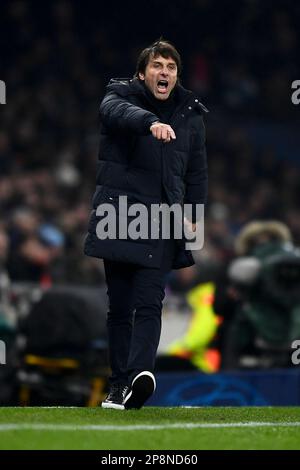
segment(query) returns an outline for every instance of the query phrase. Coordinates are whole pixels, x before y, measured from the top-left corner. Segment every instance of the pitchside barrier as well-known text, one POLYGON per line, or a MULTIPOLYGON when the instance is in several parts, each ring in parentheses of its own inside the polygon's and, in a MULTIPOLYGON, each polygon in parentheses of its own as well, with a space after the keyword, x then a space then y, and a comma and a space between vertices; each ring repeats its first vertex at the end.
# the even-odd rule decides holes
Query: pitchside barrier
POLYGON ((289 369, 280 369, 265 371, 237 371, 212 374, 203 374, 198 372, 180 373, 165 373, 157 374, 157 388, 153 397, 148 401, 147 405, 152 406, 300 406, 300 367, 299 365, 289 369))
MULTIPOLYGON (((20 370, 15 372, 15 361, 10 360, 8 343, 3 342, 0 370, 0 392, 17 376, 22 393, 22 404, 30 404, 37 403, 29 392, 32 385, 29 381, 32 368, 36 378, 37 371, 45 378, 44 372, 54 368, 62 373, 60 383, 63 392, 66 387, 66 381, 73 380, 77 370, 81 378, 86 379, 80 372, 87 372, 86 361, 98 370, 86 378, 97 379, 93 382, 92 399, 81 400, 83 404, 91 406, 98 404, 105 394, 98 379, 108 375, 106 324, 107 298, 105 287, 93 289, 68 286, 46 289, 47 295, 35 294, 37 286, 29 285, 13 285, 13 291, 15 300, 14 307, 20 320, 20 329, 27 339, 26 352, 19 349, 15 352, 19 357, 20 370), (77 341, 81 347, 88 330, 92 335, 92 343, 87 339, 92 348, 87 355, 83 353, 83 358, 74 369, 74 374, 64 373, 66 364, 61 365, 58 361, 67 357, 69 366, 74 366, 81 348, 74 350, 77 341), (24 302, 28 304, 24 313, 24 302), (74 317, 79 320, 72 323, 74 317), (60 344, 57 348, 55 341, 60 344)), ((284 369, 271 369, 223 372, 215 374, 205 374, 191 369, 183 371, 178 359, 172 370, 164 368, 165 363, 161 361, 156 373, 157 381, 157 390, 147 405, 158 406, 300 406, 300 361, 292 361, 293 356, 297 351, 291 348, 291 368, 284 369)), ((165 306, 164 324, 160 352, 163 353, 166 345, 185 331, 189 316, 183 313, 183 306, 169 296, 165 306)), ((55 401, 56 397, 51 397, 52 401, 42 404, 77 404, 76 397, 65 395, 55 401)), ((0 404, 15 404, 14 397, 2 399, 0 394, 0 404)), ((39 390, 39 399, 42 400, 44 387, 39 390)), ((53 373, 46 377, 53 380, 53 373)), ((21 332, 17 327, 16 336, 21 332)), ((61 377, 57 374, 58 382, 61 377)))

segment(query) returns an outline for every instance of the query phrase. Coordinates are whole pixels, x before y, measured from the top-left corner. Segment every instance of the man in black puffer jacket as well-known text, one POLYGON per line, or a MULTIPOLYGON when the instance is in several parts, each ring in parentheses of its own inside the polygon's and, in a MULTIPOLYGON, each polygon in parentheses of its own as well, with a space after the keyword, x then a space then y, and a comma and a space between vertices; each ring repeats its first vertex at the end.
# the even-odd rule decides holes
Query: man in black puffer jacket
POLYGON ((186 249, 184 237, 175 240, 173 229, 169 239, 150 237, 146 239, 99 237, 98 229, 101 216, 98 210, 99 206, 106 203, 112 204, 118 215, 122 217, 118 196, 127 196, 128 206, 139 202, 149 209, 154 204, 191 204, 192 213, 189 221, 193 231, 198 218, 197 205, 205 203, 207 192, 207 169, 205 145, 205 131, 202 114, 206 109, 192 92, 185 89, 179 84, 181 61, 179 54, 172 44, 164 40, 160 40, 141 52, 134 79, 115 79, 110 81, 106 94, 100 106, 101 133, 97 180, 97 188, 93 198, 93 207, 85 243, 85 253, 90 256, 103 258, 108 289, 109 307, 107 323, 108 329, 110 362, 112 371, 110 379, 111 390, 102 407, 119 409, 140 408, 155 390, 155 380, 153 372, 161 328, 161 314, 166 278, 171 269, 177 269, 193 265, 194 261, 191 251, 186 249))

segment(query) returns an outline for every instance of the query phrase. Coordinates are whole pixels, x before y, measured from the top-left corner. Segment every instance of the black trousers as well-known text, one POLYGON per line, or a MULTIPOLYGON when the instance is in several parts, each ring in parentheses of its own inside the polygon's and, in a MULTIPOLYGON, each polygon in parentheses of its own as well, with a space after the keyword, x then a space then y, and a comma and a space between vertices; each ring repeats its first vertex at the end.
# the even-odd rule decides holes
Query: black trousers
POLYGON ((165 294, 165 287, 168 274, 171 270, 175 247, 175 239, 163 240, 164 245, 161 265, 159 269, 147 268, 133 264, 104 260, 104 264, 109 302, 109 309, 107 319, 110 364, 112 372, 110 379, 111 384, 117 383, 130 384, 135 375, 144 370, 153 371, 155 363, 156 354, 159 343, 161 331, 161 320, 162 304, 165 294))

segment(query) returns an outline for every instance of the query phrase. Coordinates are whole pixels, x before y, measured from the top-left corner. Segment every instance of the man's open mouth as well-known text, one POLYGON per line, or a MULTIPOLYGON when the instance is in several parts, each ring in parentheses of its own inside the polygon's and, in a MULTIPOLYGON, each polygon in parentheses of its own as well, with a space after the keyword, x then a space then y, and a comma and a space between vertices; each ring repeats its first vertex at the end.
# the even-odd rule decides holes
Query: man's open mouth
POLYGON ((168 81, 166 80, 159 80, 157 84, 158 91, 161 93, 165 93, 167 91, 168 87, 168 81))

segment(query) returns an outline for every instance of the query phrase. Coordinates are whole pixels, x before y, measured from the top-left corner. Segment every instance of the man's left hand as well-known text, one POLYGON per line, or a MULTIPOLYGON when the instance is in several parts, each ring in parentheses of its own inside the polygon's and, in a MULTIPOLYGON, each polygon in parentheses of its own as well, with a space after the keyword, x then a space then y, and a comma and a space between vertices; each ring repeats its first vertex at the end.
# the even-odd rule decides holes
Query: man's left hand
POLYGON ((195 223, 191 223, 185 216, 184 221, 184 223, 187 225, 189 230, 193 232, 195 232, 197 228, 197 224, 195 223))

